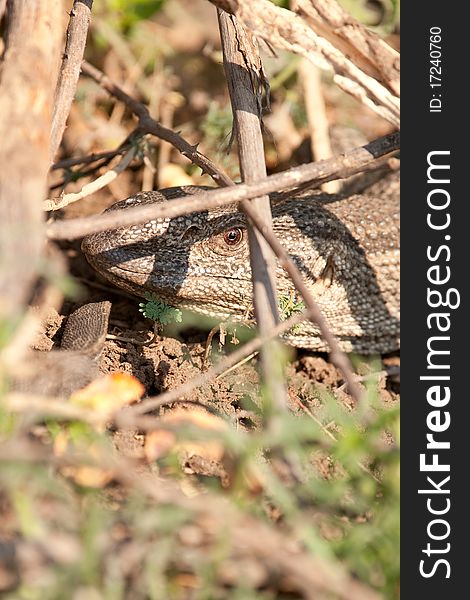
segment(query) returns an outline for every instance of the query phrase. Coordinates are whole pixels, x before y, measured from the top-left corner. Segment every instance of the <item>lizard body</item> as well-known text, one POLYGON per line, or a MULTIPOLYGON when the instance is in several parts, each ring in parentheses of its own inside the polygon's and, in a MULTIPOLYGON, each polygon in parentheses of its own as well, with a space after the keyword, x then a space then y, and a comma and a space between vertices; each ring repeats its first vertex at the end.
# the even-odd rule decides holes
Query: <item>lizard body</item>
MULTIPOLYGON (((343 198, 315 192, 285 199, 272 197, 273 230, 302 273, 315 299, 344 350, 366 354, 393 351, 399 347, 399 176, 395 173, 372 186, 363 193, 343 198)), ((91 235, 84 239, 82 247, 89 262, 100 274, 118 286, 138 295, 153 293, 169 304, 223 319, 242 320, 252 317, 252 286, 245 218, 235 205, 168 219, 156 219, 147 223, 91 235)), ((163 202, 174 197, 203 193, 205 188, 191 186, 150 192, 142 192, 115 204, 107 210, 116 210, 144 203, 163 202)), ((305 322, 285 335, 286 341, 295 346, 317 350, 328 350, 315 325, 305 322)), ((295 288, 279 264, 276 271, 278 294, 297 300, 295 288)))

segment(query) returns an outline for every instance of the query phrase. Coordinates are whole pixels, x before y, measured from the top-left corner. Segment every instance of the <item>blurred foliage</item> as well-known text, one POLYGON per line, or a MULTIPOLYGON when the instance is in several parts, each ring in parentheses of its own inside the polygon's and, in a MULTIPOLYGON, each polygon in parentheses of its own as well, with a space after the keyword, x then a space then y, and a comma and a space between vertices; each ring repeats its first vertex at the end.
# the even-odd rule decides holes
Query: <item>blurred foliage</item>
POLYGON ((119 30, 126 32, 139 22, 153 17, 164 5, 167 0, 104 0, 98 8, 98 13, 107 16, 112 24, 119 30))
POLYGON ((305 309, 305 305, 303 301, 298 298, 295 294, 287 295, 284 294, 279 296, 279 308, 280 316, 281 320, 286 320, 296 312, 300 312, 305 309))
POLYGON ((341 5, 352 15, 361 22, 375 29, 380 33, 384 34, 393 31, 399 23, 400 11, 400 0, 338 0, 341 5))
MULTIPOLYGON (((313 384, 303 385, 299 397, 307 412, 283 414, 278 420, 275 430, 254 430, 248 435, 231 427, 208 430, 203 422, 173 428, 174 442, 165 454, 153 461, 153 471, 182 476, 178 446, 182 443, 219 443, 232 458, 232 485, 227 489, 209 484, 210 494, 226 496, 241 510, 269 523, 266 503, 282 513, 283 529, 301 540, 312 553, 329 561, 338 561, 361 580, 379 589, 390 599, 398 598, 399 564, 399 457, 397 443, 384 443, 386 431, 398 442, 398 409, 384 407, 378 399, 376 379, 371 376, 364 405, 349 412, 330 394, 320 390, 313 384), (303 475, 298 479, 286 477, 276 467, 280 459, 289 456, 303 475), (253 502, 252 473, 262 480, 264 502, 253 502), (319 399, 322 406, 312 414, 310 406, 319 399), (336 433, 331 435, 331 422, 336 423, 336 433), (271 460, 259 462, 262 455, 271 460)), ((125 489, 107 484, 111 480, 120 481, 120 476, 108 476, 105 465, 114 460, 110 434, 83 422, 49 418, 41 434, 43 441, 54 448, 56 467, 39 458, 0 459, 0 501, 4 518, 0 536, 4 543, 13 536, 34 544, 39 555, 47 547, 39 579, 32 570, 10 598, 66 598, 72 589, 84 589, 100 598, 179 598, 180 558, 188 552, 181 544, 180 533, 187 526, 197 527, 197 512, 188 505, 157 503, 137 485, 125 489)), ((227 538, 221 547, 216 539, 199 552, 192 548, 190 570, 193 583, 205 598, 239 598, 242 590, 261 598, 273 598, 241 581, 231 590, 221 588, 216 573, 230 546, 227 538)), ((0 446, 19 435, 22 418, 19 414, 13 427, 1 432, 0 446)), ((29 414, 39 429, 42 418, 29 414)), ((263 412, 256 402, 249 408, 263 412)), ((206 494, 206 505, 210 506, 211 496, 206 494)))

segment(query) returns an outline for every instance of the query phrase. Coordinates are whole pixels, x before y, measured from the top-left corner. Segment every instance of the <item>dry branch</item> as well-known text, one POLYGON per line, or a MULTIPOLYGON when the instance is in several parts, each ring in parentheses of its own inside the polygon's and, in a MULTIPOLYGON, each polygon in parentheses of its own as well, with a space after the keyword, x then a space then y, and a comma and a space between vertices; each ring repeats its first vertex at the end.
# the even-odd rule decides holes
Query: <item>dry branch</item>
POLYGON ((63 159, 55 163, 51 167, 52 170, 67 169, 77 165, 84 165, 99 161, 103 159, 110 160, 116 156, 125 152, 129 146, 129 137, 117 148, 113 150, 94 153, 85 156, 63 159))
POLYGON ((6 24, 6 47, 3 59, 0 89, 0 321, 6 321, 11 328, 16 326, 30 293, 40 263, 44 240, 43 216, 40 204, 46 193, 46 177, 49 164, 49 138, 52 116, 54 92, 60 56, 62 2, 58 0, 18 0, 9 3, 6 24))
POLYGON ((131 97, 118 86, 111 81, 107 76, 96 68, 85 61, 82 62, 82 72, 93 79, 100 85, 110 94, 123 103, 136 115, 139 121, 138 131, 142 134, 151 134, 170 143, 181 152, 184 156, 197 165, 215 181, 218 185, 225 186, 231 185, 232 181, 224 171, 218 167, 209 159, 197 150, 197 145, 192 145, 178 134, 163 126, 151 117, 146 106, 140 102, 131 97))
POLYGON ((399 53, 376 34, 351 16, 336 0, 295 0, 290 8, 303 17, 318 34, 327 39, 355 64, 360 69, 383 84, 396 96, 400 97, 400 58, 399 53))
POLYGON ((43 210, 48 211, 53 211, 61 209, 70 204, 86 197, 110 184, 113 181, 127 168, 137 154, 137 148, 133 145, 114 167, 93 181, 85 185, 79 192, 73 193, 65 194, 59 198, 48 199, 43 202, 43 210))
POLYGON ((117 211, 89 217, 56 221, 47 227, 47 236, 52 239, 72 239, 93 233, 141 223, 158 218, 170 218, 200 210, 207 210, 278 191, 299 186, 308 182, 312 183, 312 187, 331 180, 345 178, 360 172, 379 158, 398 150, 400 146, 400 134, 397 132, 380 138, 363 146, 328 160, 305 164, 267 177, 260 181, 207 191, 189 199, 185 198, 171 200, 164 203, 129 208, 124 211, 117 211))
POLYGON ((399 98, 377 80, 363 71, 328 40, 320 35, 299 16, 289 10, 278 7, 268 0, 209 0, 216 6, 236 16, 243 25, 257 36, 266 40, 275 47, 302 55, 324 69, 333 70, 337 84, 348 92, 354 91, 354 95, 376 112, 395 126, 399 126, 399 98), (345 81, 350 83, 345 88, 345 81))
MULTIPOLYGON (((218 9, 219 27, 222 43, 224 66, 234 118, 234 127, 236 134, 241 175, 244 182, 251 182, 267 176, 261 126, 261 103, 260 98, 264 75, 257 45, 252 36, 246 32, 233 16, 218 9)), ((247 228, 253 287, 253 302, 256 321, 261 335, 265 334, 279 322, 275 272, 275 256, 261 232, 253 228, 248 218, 247 228)), ((286 410, 286 390, 283 382, 280 355, 273 343, 268 343, 261 353, 261 363, 264 382, 268 389, 271 400, 278 410, 286 410)), ((270 202, 268 194, 240 202, 241 210, 247 214, 248 205, 255 211, 268 231, 272 231, 272 219, 270 202)))
POLYGON ((93 0, 75 0, 71 11, 66 36, 66 43, 56 91, 50 141, 50 158, 53 159, 60 145, 75 93, 78 80, 86 42, 93 0))

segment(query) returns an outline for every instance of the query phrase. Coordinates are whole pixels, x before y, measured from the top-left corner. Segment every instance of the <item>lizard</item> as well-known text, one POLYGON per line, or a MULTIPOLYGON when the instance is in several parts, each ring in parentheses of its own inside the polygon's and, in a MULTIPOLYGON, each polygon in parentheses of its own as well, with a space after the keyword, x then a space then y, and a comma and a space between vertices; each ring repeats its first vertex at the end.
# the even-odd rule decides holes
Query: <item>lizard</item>
MULTIPOLYGON (((300 195, 271 195, 273 230, 299 269, 343 351, 364 354, 386 353, 399 349, 399 173, 392 173, 359 194, 344 197, 311 191, 300 195)), ((172 218, 155 219, 142 224, 89 235, 82 241, 82 249, 90 265, 108 281, 138 296, 154 295, 171 305, 226 320, 240 321, 253 318, 251 272, 245 218, 235 204, 172 218)), ((124 210, 129 207, 203 193, 208 189, 200 186, 185 186, 138 193, 114 204, 106 210, 124 210)), ((288 344, 320 352, 329 350, 317 327, 308 320, 283 335, 288 344)), ((276 264, 277 293, 300 301, 290 279, 281 266, 276 264)))

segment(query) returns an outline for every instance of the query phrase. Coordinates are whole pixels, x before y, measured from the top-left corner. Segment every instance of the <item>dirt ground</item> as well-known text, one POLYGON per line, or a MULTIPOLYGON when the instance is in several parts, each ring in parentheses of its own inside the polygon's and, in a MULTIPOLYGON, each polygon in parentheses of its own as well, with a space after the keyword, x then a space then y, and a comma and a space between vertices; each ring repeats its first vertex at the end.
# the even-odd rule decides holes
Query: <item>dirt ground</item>
MULTIPOLYGON (((51 311, 35 344, 37 350, 49 350, 59 348, 63 327, 69 313, 87 302, 112 301, 109 333, 99 360, 99 369, 102 374, 118 372, 130 373, 145 386, 144 398, 175 389, 194 378, 224 355, 237 347, 230 343, 229 336, 222 347, 217 334, 212 341, 210 352, 206 361, 208 329, 198 329, 194 326, 184 327, 171 337, 164 332, 154 334, 152 321, 143 317, 137 308, 141 300, 110 286, 98 277, 87 263, 80 251, 77 243, 64 244, 63 251, 69 259, 71 272, 82 285, 80 302, 66 301, 59 312, 51 311)), ((228 419, 236 428, 247 430, 258 428, 261 424, 256 405, 260 402, 258 363, 258 356, 192 391, 188 403, 178 402, 162 408, 159 414, 166 414, 197 404, 228 419)), ((288 389, 289 408, 294 414, 321 409, 321 396, 329 391, 340 399, 346 410, 352 410, 353 401, 346 391, 341 373, 329 360, 328 354, 289 348, 290 357, 285 372, 288 389)), ((399 402, 399 353, 381 357, 383 368, 379 375, 379 394, 384 406, 399 402)), ((125 455, 135 456, 144 443, 144 437, 137 432, 133 436, 117 430, 114 435, 117 448, 125 455)), ((191 468, 197 474, 212 474, 222 465, 214 466, 192 457, 191 468)), ((359 380, 371 372, 370 358, 359 359, 356 369, 359 380)))

